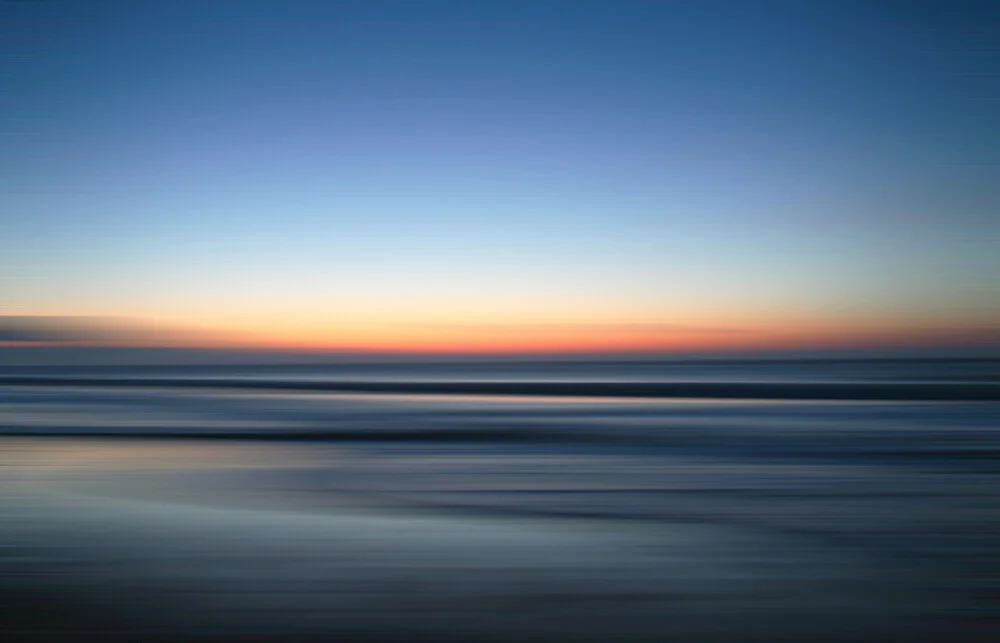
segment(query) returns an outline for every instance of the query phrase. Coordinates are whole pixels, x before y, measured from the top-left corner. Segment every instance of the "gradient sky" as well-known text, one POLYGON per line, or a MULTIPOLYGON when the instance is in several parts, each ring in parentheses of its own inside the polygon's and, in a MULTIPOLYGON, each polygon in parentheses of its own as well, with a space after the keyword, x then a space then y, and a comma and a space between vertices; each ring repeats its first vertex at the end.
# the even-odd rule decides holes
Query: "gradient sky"
POLYGON ((999 140, 995 2, 550 0, 440 1, 79 0, 3 3, 10 106, 4 112, 1 314, 120 317, 223 331, 235 340, 283 345, 399 349, 567 349, 688 348, 854 341, 944 333, 959 338, 999 327, 999 140))

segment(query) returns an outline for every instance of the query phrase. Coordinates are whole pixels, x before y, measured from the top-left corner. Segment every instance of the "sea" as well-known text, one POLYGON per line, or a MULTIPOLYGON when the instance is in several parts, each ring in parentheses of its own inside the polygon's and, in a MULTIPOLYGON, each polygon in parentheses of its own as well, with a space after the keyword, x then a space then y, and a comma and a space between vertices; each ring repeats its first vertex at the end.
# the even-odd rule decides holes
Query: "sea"
POLYGON ((1000 359, 806 359, 796 360, 433 362, 286 365, 24 366, 0 370, 0 632, 25 641, 335 641, 988 641, 1000 633, 1000 359))

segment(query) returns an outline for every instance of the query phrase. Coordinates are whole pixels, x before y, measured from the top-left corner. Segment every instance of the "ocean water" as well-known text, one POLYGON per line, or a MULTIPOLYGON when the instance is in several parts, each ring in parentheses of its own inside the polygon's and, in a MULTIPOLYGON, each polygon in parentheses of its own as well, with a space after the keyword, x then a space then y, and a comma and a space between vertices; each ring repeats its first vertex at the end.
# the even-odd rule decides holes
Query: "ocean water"
POLYGON ((924 641, 991 640, 999 633, 1000 565, 999 404, 996 360, 827 362, 461 364, 63 369, 20 369, 0 377, 0 599, 4 631, 27 640, 701 641, 924 641))

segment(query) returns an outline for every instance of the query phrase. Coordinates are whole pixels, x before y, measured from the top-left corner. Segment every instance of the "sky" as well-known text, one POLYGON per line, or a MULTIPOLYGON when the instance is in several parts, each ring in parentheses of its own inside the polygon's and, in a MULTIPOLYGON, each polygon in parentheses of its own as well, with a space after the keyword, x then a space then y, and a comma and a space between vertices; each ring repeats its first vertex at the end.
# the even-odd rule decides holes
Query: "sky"
POLYGON ((636 0, 354 1, 310 0, 36 1, 3 3, 7 104, 3 119, 0 314, 10 319, 103 319, 193 332, 220 345, 394 351, 652 351, 936 341, 993 341, 1000 336, 1000 238, 998 8, 991 2, 636 0))

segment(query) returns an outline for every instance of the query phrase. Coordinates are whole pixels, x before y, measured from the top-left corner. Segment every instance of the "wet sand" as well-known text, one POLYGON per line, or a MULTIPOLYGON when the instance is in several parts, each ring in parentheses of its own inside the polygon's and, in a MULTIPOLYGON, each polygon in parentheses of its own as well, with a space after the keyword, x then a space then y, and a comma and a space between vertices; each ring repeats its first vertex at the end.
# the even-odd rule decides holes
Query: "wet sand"
MULTIPOLYGON (((960 595, 950 605, 929 569, 865 551, 738 524, 486 515, 374 502, 363 495, 336 492, 283 483, 291 446, 275 445, 122 443, 116 455, 112 440, 88 449, 85 441, 21 440, 5 461, 2 530, 6 630, 16 639, 41 641, 126 640, 191 641, 365 640, 404 641, 886 641, 932 641, 989 639, 986 624, 960 595), (254 487, 251 474, 277 470, 254 487), (239 484, 226 483, 227 474, 239 473, 239 484)), ((350 463, 349 451, 299 450, 292 460, 304 465, 350 463)))

